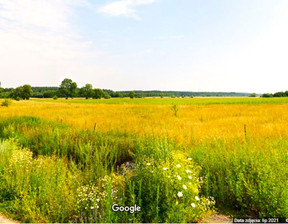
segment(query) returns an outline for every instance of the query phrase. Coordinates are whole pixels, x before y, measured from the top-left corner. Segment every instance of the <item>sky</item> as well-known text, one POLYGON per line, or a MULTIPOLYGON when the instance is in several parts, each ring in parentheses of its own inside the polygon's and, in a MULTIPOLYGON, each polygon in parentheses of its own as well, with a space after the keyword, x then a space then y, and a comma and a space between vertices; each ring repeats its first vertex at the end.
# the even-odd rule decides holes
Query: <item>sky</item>
POLYGON ((165 90, 188 91, 213 91, 271 93, 288 90, 288 0, 141 0, 0 0, 0 80, 3 88, 14 87, 26 84, 34 86, 59 86, 63 78, 70 78, 81 87, 90 82, 96 88, 119 90, 165 90))

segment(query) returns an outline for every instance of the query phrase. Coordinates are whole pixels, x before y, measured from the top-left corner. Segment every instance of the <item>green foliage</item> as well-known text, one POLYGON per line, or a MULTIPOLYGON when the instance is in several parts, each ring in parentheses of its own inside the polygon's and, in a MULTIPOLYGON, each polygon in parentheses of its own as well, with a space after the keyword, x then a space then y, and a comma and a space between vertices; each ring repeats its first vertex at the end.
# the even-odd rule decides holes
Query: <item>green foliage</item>
POLYGON ((65 78, 61 83, 59 90, 60 94, 66 98, 67 100, 70 97, 74 97, 76 95, 77 89, 77 84, 70 79, 65 78))
POLYGON ((86 84, 85 86, 80 89, 80 95, 86 98, 87 99, 91 98, 93 95, 93 88, 91 84, 86 84))
POLYGON ((173 112, 175 117, 176 116, 177 117, 179 109, 179 105, 177 104, 172 104, 171 109, 173 112))
POLYGON ((23 89, 22 98, 28 100, 29 100, 29 99, 33 94, 33 93, 32 89, 30 85, 26 84, 27 85, 23 85, 23 89))
POLYGON ((143 217, 143 222, 163 222, 176 223, 195 222, 200 219, 211 213, 214 203, 215 202, 199 196, 199 188, 201 190, 199 172, 201 168, 185 156, 186 153, 174 151, 166 159, 162 158, 145 157, 138 159, 137 169, 130 177, 128 173, 125 177, 128 179, 124 182, 131 184, 136 189, 141 189, 141 192, 137 191, 134 191, 136 201, 142 205, 143 217))
POLYGON ((135 93, 136 92, 132 91, 129 93, 129 97, 132 99, 136 98, 135 97, 135 93))
POLYGON ((57 100, 58 99, 57 95, 54 95, 53 98, 53 100, 57 100))
POLYGON ((44 91, 43 94, 43 98, 53 98, 53 97, 58 95, 58 91, 56 90, 47 90, 49 91, 44 91))
POLYGON ((252 93, 251 92, 250 97, 257 97, 257 94, 256 93, 252 93))
POLYGON ((29 99, 33 94, 33 90, 32 92, 31 86, 26 84, 27 85, 20 86, 15 89, 13 89, 10 93, 10 97, 17 100, 24 99, 29 100, 29 99))
POLYGON ((273 94, 266 93, 262 95, 262 97, 267 98, 273 97, 273 94))
POLYGON ((18 146, 12 146, 8 141, 4 146, 0 146, 0 201, 7 203, 6 211, 22 221, 37 222, 129 222, 175 221, 180 220, 185 221, 196 220, 210 212, 211 208, 207 201, 197 193, 200 186, 197 176, 199 172, 199 167, 186 158, 183 153, 172 153, 178 146, 169 143, 165 140, 152 139, 142 142, 136 136, 112 132, 104 133, 89 131, 79 131, 65 125, 44 121, 38 118, 30 117, 18 117, 0 121, 0 138, 17 138, 19 143, 27 148, 22 149, 18 146), (111 207, 114 203, 131 206, 135 204, 142 206, 143 211, 138 213, 116 212, 111 211, 111 207), (166 171, 176 173, 183 176, 183 183, 176 179, 160 183, 166 171), (125 162, 133 159, 137 165, 134 170, 124 166, 125 162), (150 182, 146 181, 150 177, 151 171, 156 171, 150 182), (183 198, 176 196, 183 188, 183 198), (151 184, 158 184, 159 188, 151 188, 151 184), (147 162, 153 163, 152 167, 147 167, 147 162), (164 200, 171 197, 175 198, 171 201, 164 200), (154 208, 154 211, 148 212, 149 207, 154 208), (181 164, 182 170, 177 167, 177 163, 181 164), (170 171, 164 170, 163 166, 168 167, 170 171), (187 180, 191 181, 191 190, 187 180), (155 204, 155 195, 157 198, 158 204, 155 204), (161 186, 166 191, 159 191, 161 186), (192 207, 192 203, 200 207, 192 207), (184 215, 189 211, 189 216, 184 215), (117 172, 122 169, 122 173, 117 172), (178 201, 179 205, 174 204, 178 201), (188 200, 184 199, 186 195, 188 200))
POLYGON ((0 143, 0 148, 3 148, 4 143, 4 159, 1 155, 2 160, 0 164, 5 164, 4 169, 2 169, 0 181, 1 182, 0 201, 7 200, 7 211, 13 214, 13 218, 31 222, 63 222, 70 219, 74 209, 75 201, 73 190, 75 193, 75 185, 73 179, 64 161, 60 159, 45 157, 40 157, 33 159, 31 150, 18 148, 17 145, 13 145, 9 142, 0 143))
POLYGON ((160 97, 163 98, 164 96, 164 94, 162 93, 160 93, 160 97))
POLYGON ((286 139, 270 140, 266 142, 260 143, 255 140, 243 143, 235 139, 234 144, 228 145, 223 141, 217 140, 210 142, 203 143, 197 146, 191 153, 192 158, 202 167, 202 175, 207 177, 206 181, 202 186, 202 195, 214 195, 218 207, 236 210, 240 212, 238 216, 243 217, 243 214, 250 214, 257 217, 286 217, 288 213, 287 208, 288 204, 287 198, 287 182, 288 169, 284 164, 288 163, 287 150, 288 145, 286 139))
POLYGON ((104 91, 98 88, 97 88, 93 90, 93 98, 96 99, 101 99, 104 95, 104 91))
POLYGON ((5 99, 1 104, 1 106, 3 106, 7 107, 11 105, 12 103, 13 102, 9 99, 5 99))

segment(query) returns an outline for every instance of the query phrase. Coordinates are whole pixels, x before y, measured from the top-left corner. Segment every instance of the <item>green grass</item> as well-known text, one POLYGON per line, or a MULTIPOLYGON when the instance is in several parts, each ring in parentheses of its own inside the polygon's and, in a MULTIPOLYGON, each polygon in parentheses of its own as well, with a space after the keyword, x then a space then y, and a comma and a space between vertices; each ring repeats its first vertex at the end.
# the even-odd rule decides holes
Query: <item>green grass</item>
POLYGON ((226 211, 232 211, 234 217, 242 216, 263 217, 288 217, 288 211, 288 138, 268 138, 264 141, 248 138, 244 141, 240 139, 223 140, 217 139, 203 142, 180 145, 164 136, 160 138, 151 136, 141 137, 127 133, 123 133, 110 131, 105 133, 86 130, 81 130, 55 122, 50 122, 34 117, 14 117, 0 120, 0 166, 0 208, 11 216, 24 222, 187 222, 193 222, 212 213, 214 203, 210 196, 215 198, 217 208, 226 211), (115 203, 122 205, 141 205, 142 212, 132 214, 128 213, 112 212, 110 207, 115 203), (126 166, 126 162, 131 165, 126 166))
POLYGON ((225 104, 245 104, 249 105, 268 104, 283 104, 288 103, 288 97, 276 98, 254 98, 246 97, 238 98, 234 97, 228 98, 218 98, 214 97, 208 98, 194 97, 196 98, 142 98, 138 99, 122 98, 100 99, 88 99, 88 100, 81 98, 70 99, 66 100, 62 98, 57 99, 59 100, 47 99, 37 99, 35 98, 31 100, 41 102, 75 103, 101 104, 150 104, 169 105, 173 104, 190 105, 202 105, 225 104))
POLYGON ((112 131, 105 133, 78 130, 69 126, 32 117, 15 117, 0 121, 0 139, 11 139, 0 143, 0 205, 6 204, 5 211, 14 218, 26 222, 165 222, 192 222, 211 213, 214 202, 199 195, 200 184, 198 180, 199 168, 194 162, 188 160, 182 147, 165 139, 148 138, 140 140, 137 136, 112 131), (114 203, 131 206, 135 204, 141 205, 142 212, 136 214, 112 212, 111 207, 114 203), (127 161, 135 165, 131 170, 123 164, 127 161), (185 169, 190 169, 192 177, 189 179, 185 169), (181 183, 174 175, 182 175, 181 183), (183 197, 176 196, 179 191, 183 191, 183 197), (191 203, 195 204, 196 208, 191 210, 191 203), (183 189, 183 184, 187 185, 187 189, 183 189), (181 169, 175 165, 181 164, 181 169), (169 174, 172 178, 164 177, 169 174), (163 167, 169 168, 167 172, 163 167))

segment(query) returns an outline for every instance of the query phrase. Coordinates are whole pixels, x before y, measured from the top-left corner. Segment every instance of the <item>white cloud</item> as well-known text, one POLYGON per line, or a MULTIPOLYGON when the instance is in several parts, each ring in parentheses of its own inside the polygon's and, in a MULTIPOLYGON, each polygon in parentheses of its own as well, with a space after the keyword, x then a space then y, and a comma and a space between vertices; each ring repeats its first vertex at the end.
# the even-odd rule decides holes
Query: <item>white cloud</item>
POLYGON ((120 1, 115 1, 107 4, 100 8, 99 11, 104 14, 106 14, 110 16, 123 16, 139 19, 139 17, 135 8, 138 6, 148 4, 154 3, 157 0, 118 0, 120 1))
POLYGON ((83 38, 70 24, 70 17, 75 16, 74 11, 75 7, 81 7, 89 4, 82 0, 6 0, 0 0, 0 44, 0 80, 5 86, 17 86, 26 83, 34 85, 55 85, 55 82, 59 82, 59 79, 66 76, 75 77, 75 71, 79 72, 86 65, 85 61, 103 54, 92 49, 92 42, 83 38))

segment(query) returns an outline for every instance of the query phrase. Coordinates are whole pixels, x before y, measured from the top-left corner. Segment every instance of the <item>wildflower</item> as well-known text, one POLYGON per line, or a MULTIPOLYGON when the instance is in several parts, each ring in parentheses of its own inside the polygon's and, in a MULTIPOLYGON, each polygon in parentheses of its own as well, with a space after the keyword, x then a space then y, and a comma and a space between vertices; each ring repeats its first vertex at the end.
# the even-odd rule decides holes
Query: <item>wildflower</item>
POLYGON ((192 173, 192 171, 188 170, 186 170, 186 173, 192 173))
POLYGON ((190 179, 192 179, 192 177, 190 176, 187 177, 190 179))
POLYGON ((183 185, 183 187, 186 191, 187 190, 187 186, 185 185, 183 185))
POLYGON ((177 195, 179 198, 182 197, 183 197, 183 193, 182 192, 178 192, 177 195))
POLYGON ((95 207, 91 207, 91 210, 95 209, 93 208, 95 207))
POLYGON ((177 176, 178 180, 181 180, 182 179, 178 174, 177 176))
POLYGON ((179 168, 182 166, 179 164, 177 164, 176 167, 179 168))
POLYGON ((194 208, 197 206, 193 203, 191 203, 191 206, 194 208))
POLYGON ((169 168, 165 167, 164 166, 163 170, 167 170, 169 168))
POLYGON ((193 160, 191 159, 193 158, 188 158, 189 161, 193 160))
POLYGON ((150 166, 152 164, 148 163, 147 162, 147 166, 150 166))
POLYGON ((195 198, 198 202, 200 200, 198 196, 195 196, 195 198))
POLYGON ((101 201, 99 200, 101 199, 96 199, 97 202, 101 201))

